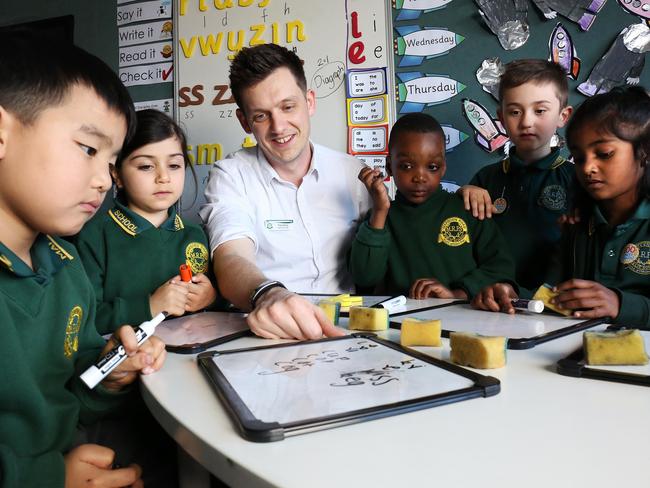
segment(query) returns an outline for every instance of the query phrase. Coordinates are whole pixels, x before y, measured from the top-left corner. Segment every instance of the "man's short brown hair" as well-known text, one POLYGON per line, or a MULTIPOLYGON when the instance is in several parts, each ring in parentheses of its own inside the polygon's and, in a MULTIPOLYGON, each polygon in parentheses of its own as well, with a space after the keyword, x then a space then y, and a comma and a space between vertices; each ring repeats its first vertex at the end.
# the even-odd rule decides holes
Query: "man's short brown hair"
POLYGON ((240 109, 244 111, 242 96, 243 91, 261 82, 277 69, 283 67, 289 69, 301 89, 306 92, 307 84, 302 61, 293 51, 278 45, 269 43, 243 49, 236 55, 231 64, 229 78, 231 91, 236 103, 240 109))
POLYGON ((549 83, 554 85, 557 96, 560 102, 560 108, 565 108, 568 104, 568 85, 566 73, 562 67, 556 63, 540 59, 523 59, 513 61, 507 64, 505 68, 505 72, 500 76, 499 94, 499 98, 502 102, 505 91, 514 88, 530 82, 536 84, 540 84, 549 83))

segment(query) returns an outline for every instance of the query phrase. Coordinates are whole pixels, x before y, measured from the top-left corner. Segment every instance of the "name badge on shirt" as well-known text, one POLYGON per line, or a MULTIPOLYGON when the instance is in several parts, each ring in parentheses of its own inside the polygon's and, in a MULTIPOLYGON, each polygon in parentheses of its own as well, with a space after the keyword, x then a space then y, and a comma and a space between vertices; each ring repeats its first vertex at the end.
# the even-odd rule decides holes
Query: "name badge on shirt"
POLYGON ((293 220, 287 220, 289 219, 283 220, 280 219, 276 220, 265 220, 264 223, 266 229, 270 231, 287 231, 292 230, 294 222, 293 220))

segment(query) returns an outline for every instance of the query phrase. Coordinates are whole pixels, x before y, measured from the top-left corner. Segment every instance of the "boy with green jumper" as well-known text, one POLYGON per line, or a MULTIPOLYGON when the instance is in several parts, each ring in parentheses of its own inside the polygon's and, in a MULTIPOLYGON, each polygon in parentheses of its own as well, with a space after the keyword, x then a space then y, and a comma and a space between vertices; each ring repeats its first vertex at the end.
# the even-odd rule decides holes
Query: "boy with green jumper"
POLYGON ((105 191, 111 186, 108 165, 114 160, 134 119, 131 99, 115 74, 100 60, 71 45, 47 45, 48 49, 31 36, 14 32, 0 34, 0 315, 3 319, 0 346, 0 475, 1 488, 108 486, 140 486, 141 468, 134 466, 111 470, 115 452, 93 443, 75 446, 78 422, 88 423, 121 402, 125 394, 118 391, 136 379, 138 371, 147 374, 160 368, 164 359, 164 344, 155 337, 138 347, 132 327, 123 327, 116 333, 130 357, 92 391, 79 380, 79 375, 117 344, 116 337, 105 343, 95 330, 95 296, 74 246, 54 236, 76 234, 101 204, 105 191))
POLYGON ((517 282, 522 289, 522 296, 529 296, 541 283, 554 247, 562 233, 557 219, 568 212, 575 175, 573 164, 560 155, 560 149, 551 147, 551 141, 557 129, 565 126, 573 108, 568 105, 568 85, 564 71, 559 65, 543 60, 525 59, 510 62, 500 80, 499 92, 500 104, 498 115, 513 145, 506 160, 483 167, 468 184, 460 189, 467 209, 480 219, 494 217, 508 243, 508 248, 515 260, 517 282))
MULTIPOLYGON (((589 98, 580 105, 567 128, 567 141, 576 166, 576 174, 580 187, 576 193, 576 206, 580 211, 581 221, 574 225, 568 226, 553 257, 544 280, 553 286, 557 294, 552 300, 556 307, 565 310, 575 317, 585 319, 608 317, 608 321, 628 327, 650 329, 650 199, 650 173, 648 169, 648 156, 650 152, 650 95, 641 87, 617 87, 606 93, 589 98)), ((514 313, 511 300, 518 297, 509 284, 497 283, 484 289, 475 297, 473 305, 481 309, 514 313)))
POLYGON ((351 249, 350 268, 356 284, 362 286, 376 286, 381 293, 406 294, 418 300, 429 297, 448 298, 470 298, 499 276, 508 283, 514 280, 514 265, 496 224, 490 220, 479 221, 463 208, 463 201, 457 196, 441 189, 440 181, 445 172, 445 140, 443 130, 435 119, 425 113, 403 115, 395 124, 390 135, 387 171, 393 177, 398 190, 394 201, 390 202, 380 171, 366 167, 358 174, 373 198, 373 208, 369 219, 360 226, 351 249))

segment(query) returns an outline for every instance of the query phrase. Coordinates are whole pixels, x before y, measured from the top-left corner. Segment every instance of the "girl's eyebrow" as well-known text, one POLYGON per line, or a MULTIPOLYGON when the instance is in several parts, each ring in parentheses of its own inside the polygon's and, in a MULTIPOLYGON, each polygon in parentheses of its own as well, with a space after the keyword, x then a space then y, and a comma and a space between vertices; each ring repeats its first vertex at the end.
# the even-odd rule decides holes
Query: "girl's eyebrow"
MULTIPOLYGON (((156 159, 156 155, 140 154, 135 156, 134 156, 130 159, 135 159, 143 157, 143 158, 147 158, 156 159)), ((184 155, 181 153, 173 153, 166 156, 169 157, 174 157, 178 156, 181 157, 184 155)))

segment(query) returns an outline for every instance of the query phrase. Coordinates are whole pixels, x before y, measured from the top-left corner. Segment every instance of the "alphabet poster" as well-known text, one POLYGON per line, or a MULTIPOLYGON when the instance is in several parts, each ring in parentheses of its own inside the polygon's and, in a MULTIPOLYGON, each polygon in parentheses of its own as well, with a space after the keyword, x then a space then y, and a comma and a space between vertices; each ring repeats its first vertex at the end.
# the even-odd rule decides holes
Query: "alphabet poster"
POLYGON ((228 77, 230 61, 240 49, 264 43, 275 43, 293 50, 304 62, 308 88, 313 89, 316 96, 316 111, 312 121, 312 141, 345 152, 366 154, 384 158, 390 114, 394 112, 394 98, 386 95, 391 93, 392 36, 390 26, 390 5, 382 0, 180 0, 175 5, 177 39, 175 53, 176 72, 177 118, 187 132, 190 156, 194 162, 199 182, 197 199, 190 208, 195 194, 192 180, 187 182, 182 205, 183 213, 191 219, 196 219, 196 212, 203 201, 203 190, 212 163, 241 148, 255 144, 254 138, 243 131, 235 115, 236 105, 230 91, 228 77), (354 94, 349 94, 349 75, 358 80, 354 94))

